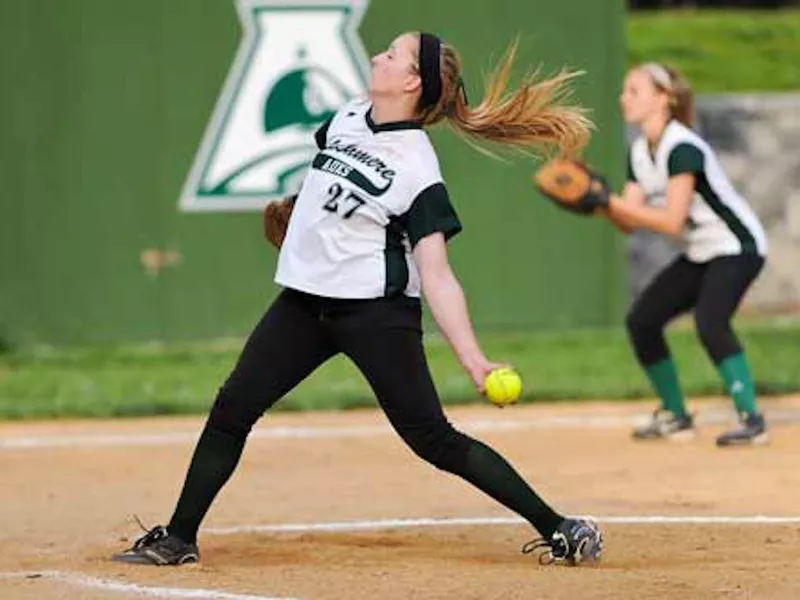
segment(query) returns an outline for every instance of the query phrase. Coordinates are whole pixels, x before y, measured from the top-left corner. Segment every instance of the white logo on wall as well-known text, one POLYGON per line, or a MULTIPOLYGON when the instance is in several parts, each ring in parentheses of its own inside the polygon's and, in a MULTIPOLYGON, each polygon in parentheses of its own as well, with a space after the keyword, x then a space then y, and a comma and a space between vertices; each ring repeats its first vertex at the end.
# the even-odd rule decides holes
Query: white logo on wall
POLYGON ((317 151, 312 133, 349 98, 365 94, 369 62, 356 30, 367 4, 367 0, 237 0, 237 8, 244 30, 244 36, 181 195, 180 208, 186 211, 216 211, 259 210, 268 202, 296 191, 317 151))

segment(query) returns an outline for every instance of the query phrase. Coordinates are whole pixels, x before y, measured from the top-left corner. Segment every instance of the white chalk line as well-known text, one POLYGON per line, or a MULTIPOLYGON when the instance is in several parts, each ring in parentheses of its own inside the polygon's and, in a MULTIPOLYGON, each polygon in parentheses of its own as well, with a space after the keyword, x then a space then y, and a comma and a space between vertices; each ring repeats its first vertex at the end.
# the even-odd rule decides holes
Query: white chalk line
MULTIPOLYGON (((104 435, 88 434, 69 436, 58 436, 12 437, 0 440, 0 450, 16 450, 58 448, 89 448, 94 447, 183 445, 193 443, 198 439, 200 432, 199 426, 196 431, 153 434, 120 434, 104 435)), ((588 428, 609 429, 629 427, 642 421, 642 416, 569 415, 534 418, 523 420, 495 420, 487 419, 456 422, 457 427, 467 432, 478 432, 588 428)), ((300 426, 270 426, 252 431, 249 439, 268 440, 344 439, 373 437, 393 434, 393 430, 387 425, 357 425, 304 427, 300 426)), ((699 425, 716 425, 734 422, 732 412, 719 410, 702 412, 695 421, 699 425)), ((800 411, 768 411, 767 418, 769 422, 800 423, 800 411)))
MULTIPOLYGON (((462 518, 444 518, 390 519, 355 521, 234 526, 202 529, 203 534, 220 535, 263 533, 322 533, 376 531, 393 529, 468 526, 515 525, 526 523, 523 519, 516 517, 466 517, 462 518)), ((220 590, 145 586, 94 577, 80 573, 52 570, 22 571, 0 572, 0 579, 52 580, 79 587, 158 598, 182 598, 216 600, 294 600, 294 598, 232 593, 220 590)), ((641 516, 592 516, 599 524, 654 525, 661 524, 682 525, 781 525, 800 524, 800 516, 682 516, 645 515, 641 516)))
POLYGON ((82 573, 52 570, 36 571, 0 572, 0 579, 51 580, 82 588, 132 594, 148 597, 163 598, 182 598, 216 600, 295 600, 291 598, 231 593, 223 591, 207 589, 178 588, 145 586, 107 579, 96 578, 82 573))
MULTIPOLYGON (((204 528, 201 533, 213 535, 225 535, 249 533, 322 533, 368 531, 375 531, 391 529, 470 526, 513 525, 527 523, 520 517, 468 517, 466 518, 444 518, 388 519, 357 521, 281 524, 249 525, 226 527, 204 528)), ((745 516, 681 516, 644 515, 640 516, 591 516, 600 524, 648 525, 670 524, 679 525, 690 524, 711 525, 777 525, 800 524, 800 516, 767 516, 763 515, 745 516)))

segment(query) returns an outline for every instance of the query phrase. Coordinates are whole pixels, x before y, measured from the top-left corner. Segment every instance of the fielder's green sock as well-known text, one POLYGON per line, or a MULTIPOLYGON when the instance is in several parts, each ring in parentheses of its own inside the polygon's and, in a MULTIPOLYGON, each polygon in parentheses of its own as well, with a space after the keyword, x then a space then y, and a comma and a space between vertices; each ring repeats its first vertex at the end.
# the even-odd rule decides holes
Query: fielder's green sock
POLYGON ((742 351, 725 359, 716 365, 724 381, 726 390, 731 395, 738 413, 756 413, 755 398, 755 388, 751 373, 745 356, 742 351))
POLYGON ((677 371, 671 356, 656 363, 644 367, 647 375, 661 400, 662 404, 662 408, 672 413, 676 416, 681 417, 686 415, 686 410, 683 396, 678 379, 677 371))

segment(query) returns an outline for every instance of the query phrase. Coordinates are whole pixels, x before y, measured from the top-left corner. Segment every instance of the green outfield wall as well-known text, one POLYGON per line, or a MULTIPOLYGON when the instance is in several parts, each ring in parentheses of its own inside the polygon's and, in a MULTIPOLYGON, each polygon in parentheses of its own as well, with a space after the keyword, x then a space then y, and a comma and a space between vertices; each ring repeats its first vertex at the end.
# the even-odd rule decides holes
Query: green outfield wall
MULTIPOLYGON (((242 28, 234 4, 228 0, 6 0, 0 3, 0 238, 0 340, 9 344, 102 342, 146 339, 169 340, 245 334, 278 290, 271 282, 276 254, 262 242, 260 214, 253 210, 184 212, 177 205, 242 37, 242 28)), ((555 211, 533 192, 529 176, 535 164, 527 157, 514 157, 506 163, 486 158, 443 128, 432 133, 442 168, 466 231, 452 242, 452 262, 464 285, 478 330, 600 326, 617 323, 624 300, 623 267, 621 245, 608 226, 555 211)), ((462 51, 470 100, 479 99, 482 77, 510 40, 520 36, 520 68, 541 63, 546 73, 565 65, 587 70, 577 87, 577 97, 590 108, 599 128, 588 158, 620 181, 624 152, 616 99, 624 62, 623 1, 565 0, 558 2, 419 0, 372 0, 357 31, 368 53, 375 53, 399 32, 416 28, 437 32, 462 51)))

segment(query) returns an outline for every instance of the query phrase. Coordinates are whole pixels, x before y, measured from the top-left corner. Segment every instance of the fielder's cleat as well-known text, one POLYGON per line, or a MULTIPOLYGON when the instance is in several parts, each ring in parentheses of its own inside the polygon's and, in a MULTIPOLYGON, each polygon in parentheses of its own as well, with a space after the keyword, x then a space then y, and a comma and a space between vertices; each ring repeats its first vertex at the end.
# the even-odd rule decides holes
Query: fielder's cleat
POLYGON ((657 409, 653 414, 650 422, 643 426, 634 428, 632 435, 633 439, 638 440, 645 440, 666 439, 674 441, 683 441, 692 439, 696 436, 696 431, 694 427, 693 418, 689 415, 677 416, 672 412, 661 409, 657 409))
POLYGON ((112 555, 111 560, 119 562, 160 566, 189 564, 199 562, 198 547, 194 544, 187 543, 173 535, 169 534, 166 528, 162 526, 157 526, 147 531, 143 536, 136 540, 133 546, 123 552, 112 555))
POLYGON ((717 438, 716 442, 717 446, 722 447, 741 445, 765 445, 769 440, 766 425, 763 415, 756 413, 743 413, 740 417, 740 423, 738 427, 722 434, 717 438))
POLYGON ((584 562, 595 562, 600 560, 603 548, 603 536, 596 523, 590 519, 576 519, 568 518, 563 520, 549 540, 544 538, 540 538, 527 543, 523 547, 521 551, 525 554, 531 553, 539 549, 544 549, 538 556, 540 564, 547 565, 557 562, 562 562, 570 566, 575 566, 584 562))

